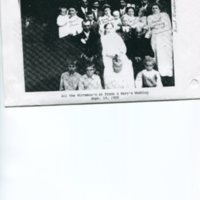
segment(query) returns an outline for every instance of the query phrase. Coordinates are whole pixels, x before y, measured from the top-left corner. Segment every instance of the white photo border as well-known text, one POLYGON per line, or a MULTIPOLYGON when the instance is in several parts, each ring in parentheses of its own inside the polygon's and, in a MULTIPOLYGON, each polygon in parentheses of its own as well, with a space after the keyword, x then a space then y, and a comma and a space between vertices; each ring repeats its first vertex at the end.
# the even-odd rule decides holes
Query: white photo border
POLYGON ((25 92, 25 82, 23 58, 22 38, 21 17, 19 1, 17 0, 1 0, 1 17, 3 53, 3 70, 5 106, 31 106, 52 105, 75 104, 127 102, 172 100, 189 99, 200 99, 200 65, 198 61, 200 53, 200 37, 199 39, 200 27, 199 15, 200 5, 198 0, 188 1, 190 0, 172 0, 172 12, 173 34, 174 67, 175 75, 175 86, 160 89, 156 88, 147 88, 128 90, 112 90, 90 91, 83 91, 33 92, 25 92))

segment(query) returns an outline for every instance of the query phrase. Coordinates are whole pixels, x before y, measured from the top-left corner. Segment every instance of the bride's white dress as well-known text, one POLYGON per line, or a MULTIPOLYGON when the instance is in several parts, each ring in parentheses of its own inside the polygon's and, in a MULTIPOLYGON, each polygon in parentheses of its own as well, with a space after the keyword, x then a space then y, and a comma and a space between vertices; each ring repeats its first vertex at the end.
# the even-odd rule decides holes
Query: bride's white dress
POLYGON ((102 49, 102 53, 104 65, 104 81, 105 85, 113 77, 115 73, 113 70, 113 64, 112 60, 115 55, 119 55, 121 57, 123 64, 123 69, 122 69, 124 77, 126 76, 127 81, 131 82, 130 83, 129 85, 132 85, 132 89, 134 86, 134 75, 132 63, 128 58, 126 55, 126 51, 127 51, 125 44, 123 40, 116 32, 114 32, 104 35, 101 36, 102 49))

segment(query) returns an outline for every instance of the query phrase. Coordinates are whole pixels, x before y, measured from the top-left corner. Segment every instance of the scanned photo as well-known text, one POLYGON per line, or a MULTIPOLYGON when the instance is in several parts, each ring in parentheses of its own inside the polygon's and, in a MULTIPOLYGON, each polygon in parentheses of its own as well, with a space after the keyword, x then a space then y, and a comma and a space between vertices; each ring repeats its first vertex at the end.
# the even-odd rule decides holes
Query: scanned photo
POLYGON ((200 5, 198 1, 179 0, 9 0, 5 1, 1 0, 1 11, 3 62, 3 71, 5 102, 5 106, 18 106, 75 104, 123 102, 196 99, 200 98, 200 71, 198 59, 200 52, 199 28, 200 24, 198 20, 200 5))
POLYGON ((172 10, 171 0, 82 0, 20 0, 21 11, 23 54, 25 86, 25 92, 32 92, 90 90, 130 89, 139 88, 158 88, 171 87, 175 86, 175 78, 173 56, 172 10))

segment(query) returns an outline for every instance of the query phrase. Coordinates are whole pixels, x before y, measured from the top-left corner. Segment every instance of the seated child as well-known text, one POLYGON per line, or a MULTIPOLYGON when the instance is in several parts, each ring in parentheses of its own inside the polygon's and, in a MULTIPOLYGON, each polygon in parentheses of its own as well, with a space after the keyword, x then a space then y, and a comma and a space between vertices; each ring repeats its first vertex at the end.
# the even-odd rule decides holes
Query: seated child
POLYGON ((76 72, 77 68, 77 62, 75 61, 67 64, 68 71, 63 73, 61 76, 60 85, 60 91, 71 90, 78 90, 78 86, 81 76, 80 74, 76 72))
POLYGON ((58 17, 57 16, 57 20, 58 30, 59 38, 62 38, 68 35, 68 23, 69 17, 67 12, 67 8, 63 7, 60 8, 60 13, 58 17))
POLYGON ((163 86, 161 81, 161 77, 158 71, 154 70, 155 63, 154 58, 150 57, 151 56, 146 56, 143 62, 145 67, 145 69, 138 73, 137 77, 136 78, 136 88, 153 87, 161 87, 163 86))
POLYGON ((86 74, 82 76, 82 77, 79 83, 79 90, 95 90, 102 89, 101 81, 99 76, 95 74, 93 73, 95 73, 95 69, 93 64, 88 64, 86 67, 86 74))
POLYGON ((116 31, 120 30, 122 23, 120 17, 120 12, 116 10, 114 11, 113 12, 114 22, 113 20, 114 27, 116 31))

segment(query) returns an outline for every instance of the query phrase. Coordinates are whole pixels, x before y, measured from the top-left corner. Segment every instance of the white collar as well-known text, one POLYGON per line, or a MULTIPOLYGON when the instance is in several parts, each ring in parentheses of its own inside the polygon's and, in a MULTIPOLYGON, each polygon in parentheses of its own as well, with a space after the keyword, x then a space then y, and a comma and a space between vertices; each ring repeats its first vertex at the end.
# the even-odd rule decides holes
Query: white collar
POLYGON ((86 36, 89 37, 90 33, 90 31, 88 32, 83 31, 86 36))
POLYGON ((87 12, 87 9, 89 8, 85 7, 87 8, 81 7, 82 10, 86 12, 87 12))

